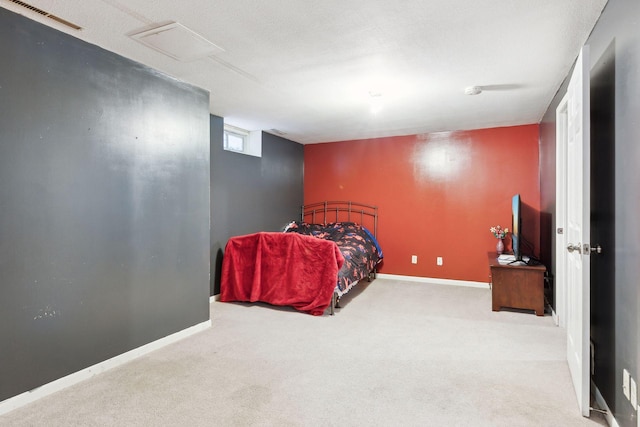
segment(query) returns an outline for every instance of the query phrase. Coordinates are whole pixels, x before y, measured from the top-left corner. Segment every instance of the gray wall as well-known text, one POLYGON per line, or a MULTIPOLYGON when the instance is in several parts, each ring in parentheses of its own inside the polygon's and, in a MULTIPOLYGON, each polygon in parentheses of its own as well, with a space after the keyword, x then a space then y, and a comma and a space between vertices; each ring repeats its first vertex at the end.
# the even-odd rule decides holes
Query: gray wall
POLYGON ((209 130, 208 93, 170 78, 146 67, 0 8, 0 215, 0 401, 209 319, 209 130))
POLYGON ((212 295, 220 293, 220 272, 224 248, 229 237, 263 231, 280 231, 290 221, 299 218, 301 206, 303 202, 303 177, 304 149, 303 145, 263 132, 262 137, 262 157, 255 157, 223 150, 223 118, 211 116, 211 239, 211 279, 210 290, 212 295))
MULTIPOLYGON (((587 42, 590 47, 591 68, 592 124, 592 243, 601 243, 605 251, 602 256, 592 256, 591 336, 596 349, 593 379, 621 427, 636 426, 636 416, 629 402, 622 393, 622 370, 626 368, 638 382, 639 376, 639 329, 640 317, 638 312, 640 265, 638 258, 640 250, 640 224, 637 219, 640 206, 640 176, 637 171, 640 160, 640 122, 640 33, 637 29, 640 15, 640 3, 635 0, 610 0, 587 42)), ((550 230, 555 230, 555 110, 566 90, 566 80, 547 111, 541 124, 541 207, 544 215, 552 217, 550 230)), ((549 244, 544 250, 552 261, 558 249, 553 246, 553 236, 547 236, 549 244)))

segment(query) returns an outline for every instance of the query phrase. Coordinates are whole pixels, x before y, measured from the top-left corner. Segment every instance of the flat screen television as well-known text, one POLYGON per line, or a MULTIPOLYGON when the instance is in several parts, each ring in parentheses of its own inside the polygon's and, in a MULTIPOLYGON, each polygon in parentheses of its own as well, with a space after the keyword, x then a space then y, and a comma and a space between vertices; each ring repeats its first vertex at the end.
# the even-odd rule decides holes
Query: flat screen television
POLYGON ((521 261, 522 259, 521 245, 522 239, 522 229, 521 206, 521 201, 520 194, 517 194, 512 197, 512 242, 512 248, 515 259, 515 261, 521 261))

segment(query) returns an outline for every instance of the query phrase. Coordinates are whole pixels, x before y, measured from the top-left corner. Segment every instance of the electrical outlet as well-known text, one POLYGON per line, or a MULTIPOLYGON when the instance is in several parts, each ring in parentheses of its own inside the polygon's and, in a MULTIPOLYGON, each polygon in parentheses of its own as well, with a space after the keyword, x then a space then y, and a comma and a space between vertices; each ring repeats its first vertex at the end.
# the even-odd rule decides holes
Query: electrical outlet
POLYGON ((629 400, 630 400, 630 377, 629 373, 627 369, 623 369, 622 379, 622 383, 623 393, 625 397, 629 400))
POLYGON ((437 264, 438 266, 442 266, 443 264, 443 258, 441 257, 437 257, 437 264))
POLYGON ((417 255, 412 255, 411 260, 412 264, 417 264, 418 260, 417 262, 417 255))
POLYGON ((637 389, 635 380, 631 377, 630 380, 630 401, 633 408, 636 409, 637 405, 637 389))

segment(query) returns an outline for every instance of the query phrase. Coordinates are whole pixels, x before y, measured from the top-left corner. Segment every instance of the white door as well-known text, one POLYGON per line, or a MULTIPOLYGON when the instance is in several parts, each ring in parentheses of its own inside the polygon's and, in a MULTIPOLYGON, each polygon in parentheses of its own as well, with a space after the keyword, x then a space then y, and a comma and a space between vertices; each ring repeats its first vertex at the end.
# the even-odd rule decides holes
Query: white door
POLYGON ((590 379, 589 375, 590 309, 590 174, 590 138, 589 53, 588 46, 584 46, 577 60, 568 88, 567 137, 567 184, 566 225, 567 259, 565 275, 566 282, 567 336, 567 359, 575 389, 579 406, 583 416, 589 416, 589 401, 590 379))

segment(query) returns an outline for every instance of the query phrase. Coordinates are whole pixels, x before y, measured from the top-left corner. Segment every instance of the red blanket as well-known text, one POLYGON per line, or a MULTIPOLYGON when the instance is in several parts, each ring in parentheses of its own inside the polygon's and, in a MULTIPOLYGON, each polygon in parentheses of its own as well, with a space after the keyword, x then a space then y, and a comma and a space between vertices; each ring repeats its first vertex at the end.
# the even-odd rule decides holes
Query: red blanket
POLYGON ((344 263, 344 259, 335 242, 295 233, 263 232, 231 238, 227 243, 223 259, 220 301, 259 301, 282 306, 292 306, 298 310, 320 316, 329 305, 337 283, 338 272, 344 263))

